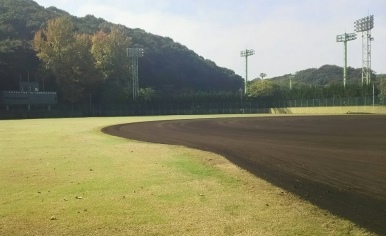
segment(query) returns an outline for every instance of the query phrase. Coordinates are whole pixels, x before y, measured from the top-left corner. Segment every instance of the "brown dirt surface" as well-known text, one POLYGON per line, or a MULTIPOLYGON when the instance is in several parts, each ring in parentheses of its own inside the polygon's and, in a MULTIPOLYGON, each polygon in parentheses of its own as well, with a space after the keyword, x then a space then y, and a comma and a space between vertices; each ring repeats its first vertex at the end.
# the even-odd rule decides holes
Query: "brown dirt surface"
POLYGON ((117 136, 148 142, 179 145, 217 153, 222 155, 237 165, 277 186, 281 187, 318 206, 329 211, 334 214, 345 218, 377 234, 386 235, 386 116, 380 115, 345 115, 343 116, 295 116, 239 118, 204 119, 161 121, 127 124, 123 124, 104 128, 103 132, 117 136))

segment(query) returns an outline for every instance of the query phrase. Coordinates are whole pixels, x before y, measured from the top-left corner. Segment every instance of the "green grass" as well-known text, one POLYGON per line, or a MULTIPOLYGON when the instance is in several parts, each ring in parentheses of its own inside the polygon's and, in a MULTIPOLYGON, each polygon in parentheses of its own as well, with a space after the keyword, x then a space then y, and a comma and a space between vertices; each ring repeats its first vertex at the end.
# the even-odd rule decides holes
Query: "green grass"
MULTIPOLYGON (((101 127, 113 124, 160 119, 174 119, 179 117, 166 117, 126 118, 90 118, 0 121, 0 235, 236 235, 371 235, 364 230, 357 227, 352 223, 334 216, 238 168, 222 157, 211 153, 189 149, 183 147, 154 144, 132 141, 106 135, 100 132, 101 127)), ((180 118, 193 118, 185 116, 180 118)))

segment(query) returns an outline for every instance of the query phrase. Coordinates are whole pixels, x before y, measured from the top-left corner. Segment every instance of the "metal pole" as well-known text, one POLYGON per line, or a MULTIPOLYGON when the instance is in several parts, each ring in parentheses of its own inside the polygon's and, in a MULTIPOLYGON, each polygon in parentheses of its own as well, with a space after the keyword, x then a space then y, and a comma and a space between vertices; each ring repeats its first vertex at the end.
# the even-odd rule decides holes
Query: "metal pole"
POLYGON ((375 104, 375 86, 373 82, 373 107, 375 104))
POLYGON ((347 42, 345 39, 344 44, 344 74, 343 83, 344 87, 346 86, 347 72, 347 42))
POLYGON ((138 97, 139 95, 139 91, 138 64, 138 58, 143 56, 144 52, 145 51, 141 48, 127 48, 127 56, 131 58, 131 65, 133 84, 133 98, 134 102, 138 97))
POLYGON ((366 47, 364 44, 364 39, 365 35, 364 34, 366 33, 362 32, 362 87, 364 83, 365 73, 365 69, 366 65, 365 60, 365 51, 368 50, 364 48, 366 47))
POLYGON ((139 89, 138 72, 138 57, 132 57, 132 70, 133 88, 133 100, 135 101, 136 99, 139 95, 139 89))
POLYGON ((356 32, 362 32, 362 86, 364 83, 369 84, 370 84, 371 80, 371 42, 373 39, 371 36, 371 30, 374 26, 374 17, 375 16, 371 15, 358 20, 354 23, 354 27, 356 32))
POLYGON ((368 43, 367 58, 368 64, 367 81, 368 79, 367 83, 370 84, 371 82, 371 77, 372 73, 371 68, 371 42, 373 39, 371 36, 371 31, 369 31, 368 36, 368 43))
POLYGON ((246 70, 245 85, 245 94, 247 94, 247 90, 248 76, 248 56, 244 57, 246 58, 246 70))
POLYGON ((347 42, 356 39, 356 34, 354 33, 343 33, 345 34, 337 35, 336 40, 338 42, 343 42, 344 44, 344 60, 343 77, 343 83, 344 87, 346 86, 347 76, 347 42))
POLYGON ((241 51, 241 57, 245 57, 246 61, 246 69, 245 84, 244 89, 245 94, 247 93, 247 89, 248 75, 248 56, 254 55, 255 53, 253 49, 250 50, 246 49, 245 51, 241 51))

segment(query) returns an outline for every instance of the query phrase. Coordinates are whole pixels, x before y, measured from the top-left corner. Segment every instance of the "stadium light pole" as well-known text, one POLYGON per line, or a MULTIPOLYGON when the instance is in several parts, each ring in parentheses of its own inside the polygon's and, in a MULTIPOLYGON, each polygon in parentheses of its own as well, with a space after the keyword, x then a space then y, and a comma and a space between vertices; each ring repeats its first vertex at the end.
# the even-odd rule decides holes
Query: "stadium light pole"
POLYGON ((294 75, 290 74, 289 77, 289 87, 291 91, 292 89, 292 79, 296 78, 295 77, 294 75))
POLYGON ((140 48, 127 48, 127 55, 130 59, 131 58, 132 63, 131 66, 132 71, 133 87, 133 99, 134 101, 138 98, 139 94, 139 85, 138 66, 138 58, 144 56, 144 49, 140 48))
POLYGON ((241 51, 240 55, 242 56, 240 57, 245 57, 246 61, 246 67, 245 84, 245 89, 244 93, 246 94, 247 93, 247 89, 248 75, 248 57, 254 55, 255 53, 256 52, 252 49, 246 49, 245 51, 241 51))
POLYGON ((375 40, 371 36, 371 30, 374 26, 374 16, 372 15, 360 19, 354 22, 354 28, 356 32, 362 32, 362 86, 365 80, 366 84, 370 84, 371 76, 371 41, 375 40))
POLYGON ((347 42, 353 40, 354 40, 357 38, 355 33, 343 33, 345 34, 337 35, 336 37, 336 41, 339 42, 343 42, 344 44, 344 62, 343 79, 343 83, 344 87, 346 86, 347 74, 347 42))

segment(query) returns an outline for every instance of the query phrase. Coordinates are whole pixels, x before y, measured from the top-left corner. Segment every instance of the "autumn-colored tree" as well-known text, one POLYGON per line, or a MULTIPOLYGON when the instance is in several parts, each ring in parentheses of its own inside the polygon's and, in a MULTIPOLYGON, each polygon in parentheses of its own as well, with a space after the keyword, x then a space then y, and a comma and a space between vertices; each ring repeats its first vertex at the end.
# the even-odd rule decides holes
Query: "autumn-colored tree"
POLYGON ((94 56, 96 68, 103 74, 105 79, 125 80, 129 77, 130 63, 129 59, 127 56, 126 50, 130 44, 130 38, 126 34, 124 28, 116 26, 112 28, 110 33, 108 34, 102 31, 97 32, 92 38, 92 47, 91 51, 93 56, 94 56))
POLYGON ((265 97, 274 95, 276 87, 276 86, 272 81, 268 80, 255 80, 249 85, 247 93, 249 97, 265 97))
POLYGON ((129 79, 130 74, 130 62, 127 56, 126 51, 130 44, 130 39, 126 34, 125 29, 122 27, 116 26, 112 28, 110 33, 107 33, 102 30, 94 34, 92 38, 92 47, 91 51, 95 61, 95 68, 103 75, 104 83, 104 88, 102 92, 102 99, 106 102, 121 102, 129 100, 132 97, 129 79))
POLYGON ((46 68, 52 71, 54 75, 63 100, 69 102, 73 103, 81 101, 85 94, 85 90, 91 90, 100 81, 102 77, 95 68, 93 58, 90 51, 91 47, 91 37, 87 35, 74 34, 74 26, 70 18, 66 17, 62 17, 49 21, 46 28, 37 32, 35 35, 33 43, 34 48, 37 52, 37 55, 45 65, 46 68))

